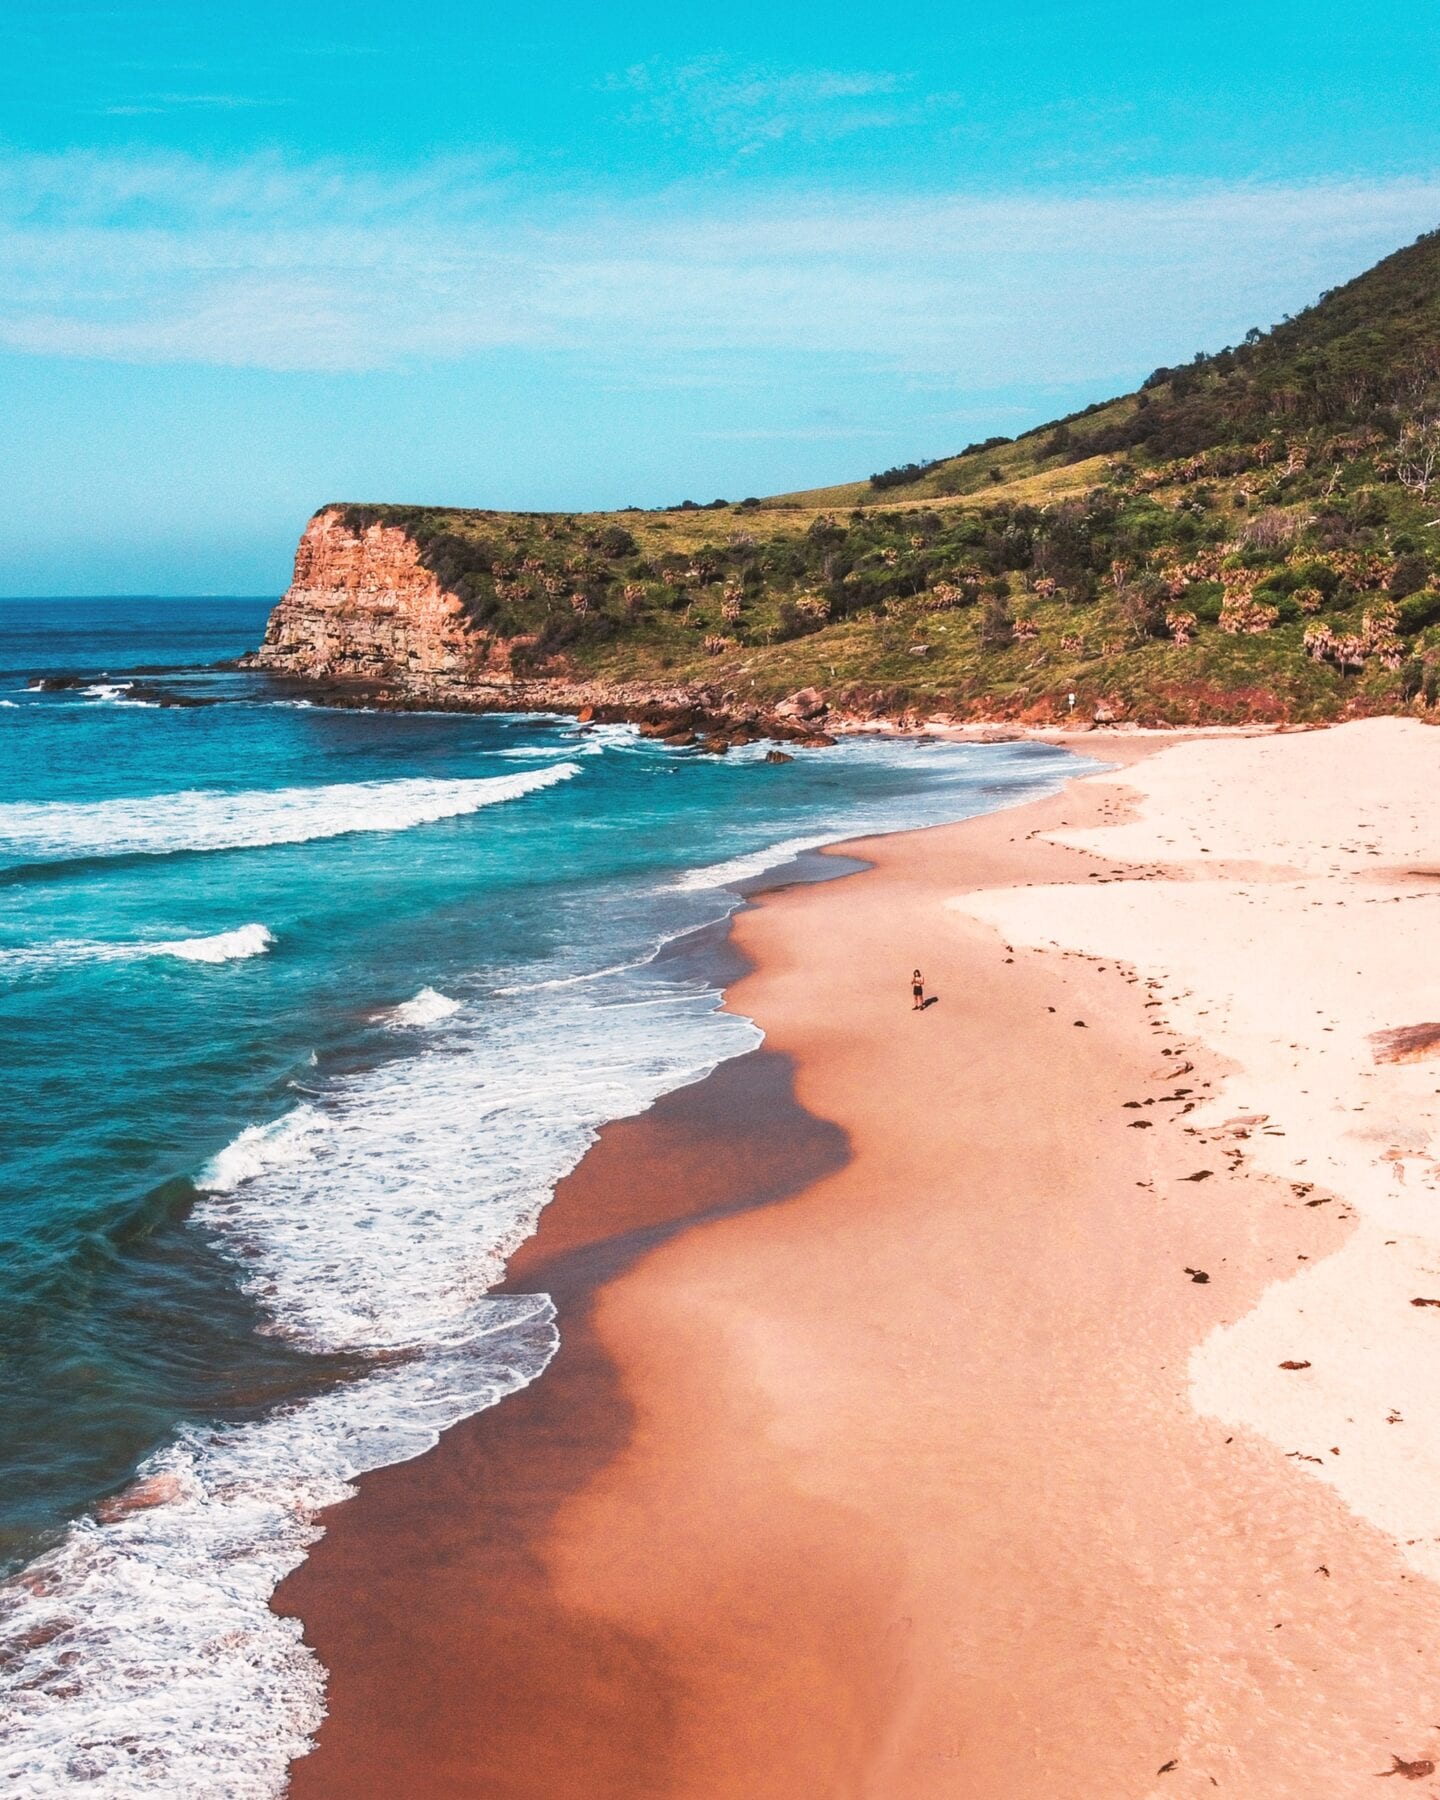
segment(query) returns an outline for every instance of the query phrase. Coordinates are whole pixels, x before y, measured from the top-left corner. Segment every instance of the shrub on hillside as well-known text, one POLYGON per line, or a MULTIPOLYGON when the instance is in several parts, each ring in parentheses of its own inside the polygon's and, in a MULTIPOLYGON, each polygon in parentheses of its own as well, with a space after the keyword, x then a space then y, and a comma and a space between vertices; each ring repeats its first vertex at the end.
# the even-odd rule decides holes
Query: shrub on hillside
POLYGON ((1122 615, 1138 639, 1163 638, 1167 633, 1166 618, 1168 591, 1164 583, 1151 575, 1134 580, 1126 580, 1117 586, 1117 597, 1122 615))
POLYGON ((1433 624, 1440 623, 1440 593, 1433 589, 1409 595, 1398 607, 1398 630, 1405 635, 1413 635, 1433 624))
POLYGON ((587 539, 588 546, 609 558, 616 559, 635 555, 638 549, 637 543, 631 533, 623 527, 612 523, 587 539))
POLYGON ((923 462, 913 462, 896 466, 870 475, 871 488, 881 491, 892 488, 912 485, 937 468, 947 459, 942 458, 923 462))
POLYGON ((1428 561, 1424 555, 1415 551, 1407 551, 1398 556, 1388 584, 1388 592, 1398 600, 1419 592, 1427 586, 1430 573, 1428 561))
POLYGON ((1008 597, 1005 593, 993 592, 985 600, 980 621, 979 636, 982 650, 996 651, 1008 648, 1015 642, 1015 624, 1008 597))

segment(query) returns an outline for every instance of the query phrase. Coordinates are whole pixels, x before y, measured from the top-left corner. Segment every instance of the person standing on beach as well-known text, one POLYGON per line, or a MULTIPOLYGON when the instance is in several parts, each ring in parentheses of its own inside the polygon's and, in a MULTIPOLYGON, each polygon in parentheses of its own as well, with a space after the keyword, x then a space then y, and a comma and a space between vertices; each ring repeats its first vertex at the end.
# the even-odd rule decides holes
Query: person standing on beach
POLYGON ((917 968, 912 973, 912 986, 913 1010, 922 1010, 925 1004, 924 995, 924 983, 921 971, 917 968))

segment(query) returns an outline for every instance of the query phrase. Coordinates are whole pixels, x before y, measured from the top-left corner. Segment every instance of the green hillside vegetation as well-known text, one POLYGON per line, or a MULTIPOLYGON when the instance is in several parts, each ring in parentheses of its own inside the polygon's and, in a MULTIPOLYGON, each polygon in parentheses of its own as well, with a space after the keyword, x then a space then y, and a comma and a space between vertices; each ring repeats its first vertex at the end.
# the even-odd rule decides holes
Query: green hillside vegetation
POLYGON ((619 679, 691 680, 767 700, 810 684, 859 709, 1039 720, 1099 708, 1142 721, 1317 720, 1368 711, 1434 711, 1440 694, 1440 234, 1425 237, 1267 334, 1152 376, 1139 391, 1010 440, 989 440, 949 458, 887 470, 855 484, 738 503, 597 515, 521 515, 425 508, 344 507, 351 521, 401 524, 480 624, 521 640, 519 666, 619 679))

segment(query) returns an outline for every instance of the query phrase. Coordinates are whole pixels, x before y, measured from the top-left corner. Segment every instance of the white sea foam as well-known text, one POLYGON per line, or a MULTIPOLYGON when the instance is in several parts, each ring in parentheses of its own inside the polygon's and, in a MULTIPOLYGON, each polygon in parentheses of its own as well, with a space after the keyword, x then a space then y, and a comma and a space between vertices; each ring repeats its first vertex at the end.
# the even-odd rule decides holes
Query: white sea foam
POLYGON ((496 987, 491 991, 498 996, 510 996, 534 992, 542 992, 599 982, 611 977, 646 968, 653 964, 671 943, 692 935, 697 928, 693 922, 678 930, 661 934, 649 949, 638 957, 594 970, 584 970, 566 975, 496 987))
POLYGON ((243 1183, 272 1170, 283 1169, 304 1163, 308 1154, 307 1140, 322 1128, 322 1117, 313 1106, 300 1106, 270 1123, 247 1126, 235 1139, 208 1161, 196 1179, 198 1187, 213 1194, 231 1193, 243 1183))
POLYGON ((276 943, 274 936, 264 924, 251 923, 221 933, 174 940, 99 941, 76 939, 59 939, 39 944, 0 949, 0 974, 31 974, 83 963, 140 961, 159 956, 189 962, 216 965, 263 955, 276 943))
POLYGON ((299 1625, 270 1611, 269 1594, 317 1537, 316 1512, 344 1497, 354 1474, 421 1453, 443 1429, 538 1376, 557 1343, 549 1299, 488 1293, 562 1175, 575 1165, 603 1121, 631 1114, 759 1041, 750 1022, 718 1011, 719 995, 693 981, 622 972, 613 980, 560 994, 463 1008, 437 1021, 424 1052, 319 1084, 312 1097, 275 1121, 247 1128, 204 1168, 195 1219, 234 1260, 270 1331, 303 1347, 373 1358, 372 1373, 256 1423, 189 1434, 148 1460, 139 1474, 159 1503, 72 1527, 61 1544, 0 1591, 0 1781, 40 1800, 87 1791, 121 1800, 190 1794, 273 1800, 324 1714, 324 1671, 301 1640, 299 1625))
POLYGON ((157 708, 159 703, 134 694, 132 681, 115 682, 97 682, 80 690, 82 698, 101 703, 148 708, 157 708))
POLYGON ((246 959, 266 953, 276 942, 272 934, 263 924, 251 923, 229 931, 208 936, 167 942, 154 947, 149 953, 172 956, 181 960, 212 964, 246 959))
POLYGON ((685 872, 672 883, 675 890, 684 891, 731 888, 740 883, 757 878, 765 872, 833 840, 834 832, 826 835, 814 835, 784 839, 763 849, 735 856, 715 864, 685 872))
MULTIPOLYGON (((819 759, 817 766, 830 778, 844 780, 847 769, 856 766, 898 771, 922 771, 936 778, 911 794, 857 800, 852 793, 837 801, 832 817, 817 819, 815 829, 805 836, 778 836, 773 844, 682 873, 670 885, 674 891, 730 890, 816 848, 932 824, 938 814, 959 819, 1004 802, 1014 803, 1055 786, 1055 762, 1035 760, 1026 746, 961 746, 911 741, 849 739, 830 749, 794 751, 796 758, 819 759), (944 807, 946 792, 953 794, 953 807, 944 807)), ((736 752, 720 766, 741 767, 741 758, 762 759, 767 747, 757 744, 736 752)))
POLYGON ((228 849, 310 841, 362 831, 395 831, 464 815, 551 786, 581 772, 578 763, 568 761, 532 771, 470 779, 402 779, 232 793, 208 790, 91 802, 19 802, 0 805, 0 845, 11 861, 228 849))
POLYGON ((429 1034, 425 1052, 330 1082, 322 1094, 268 1124, 249 1127, 211 1161, 198 1179, 208 1198, 197 1214, 238 1250, 245 1283, 262 1303, 273 1330, 317 1351, 452 1343, 457 1324, 503 1272, 504 1259, 531 1231, 556 1179, 578 1159, 600 1123, 644 1109, 656 1096, 757 1041, 753 1025, 717 1012, 718 995, 704 991, 621 975, 607 985, 452 1013, 429 1034))
POLYGON ((102 1524, 87 1520, 0 1592, 0 1784, 36 1800, 88 1793, 114 1800, 188 1795, 267 1800, 284 1792, 288 1762, 303 1751, 324 1715, 324 1672, 302 1641, 300 1624, 270 1611, 272 1591, 318 1537, 317 1511, 346 1497, 357 1474, 419 1455, 452 1423, 493 1403, 539 1374, 555 1348, 553 1310, 544 1295, 482 1300, 467 1321, 466 1344, 381 1370, 360 1381, 239 1428, 190 1431, 142 1465, 136 1499, 164 1496, 102 1524))
POLYGON ((463 1003, 441 993, 428 985, 421 988, 413 998, 397 1005, 381 1015, 383 1022, 390 1026, 404 1028, 421 1027, 435 1023, 459 1011, 463 1003))

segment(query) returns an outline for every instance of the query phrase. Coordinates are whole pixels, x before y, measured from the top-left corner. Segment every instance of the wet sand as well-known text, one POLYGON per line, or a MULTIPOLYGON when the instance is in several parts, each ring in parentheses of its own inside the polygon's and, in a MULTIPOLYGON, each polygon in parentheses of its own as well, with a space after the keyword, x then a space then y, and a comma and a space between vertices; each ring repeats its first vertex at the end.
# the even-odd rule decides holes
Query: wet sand
POLYGON ((292 1792, 366 1797, 437 1794, 639 1794, 666 1792, 663 1762, 678 1681, 662 1648, 629 1631, 569 1610, 551 1594, 543 1547, 554 1518, 630 1441, 635 1419, 617 1370, 595 1332, 594 1294, 688 1224, 787 1196, 844 1162, 844 1133, 807 1116, 794 1102, 789 1060, 765 1049, 722 1065, 708 1080, 665 1097, 641 1118, 611 1124, 543 1214, 540 1231, 513 1257, 505 1292, 550 1292, 565 1322, 561 1348, 539 1382, 451 1431, 425 1458, 366 1476, 358 1500, 331 1511, 320 1551, 283 1585, 276 1607, 299 1615, 332 1674, 324 1754, 295 1767, 292 1792))
POLYGON ((1236 1073, 1146 975, 1063 935, 1067 910, 1171 880, 1148 843, 1124 864, 1094 846, 1138 806, 1129 789, 1098 779, 1021 810, 858 847, 876 867, 850 880, 768 896, 735 925, 752 970, 731 987, 731 1003, 766 1027, 768 1048, 603 1134, 513 1267, 512 1284, 556 1294, 564 1348, 542 1379, 410 1464, 369 1476, 280 1595, 331 1672, 331 1717, 293 1777, 297 1796, 677 1797, 1037 1800, 1224 1793, 1259 1800, 1363 1795, 1398 1755, 1430 1793, 1424 1762, 1440 1758, 1437 1591, 1397 1543, 1301 1459, 1329 1446, 1293 1445, 1195 1405, 1191 1362, 1307 1262, 1324 1265, 1355 1233, 1351 1210, 1195 1123, 1236 1073), (1009 947, 1009 907, 1042 886, 1050 933, 1009 947), (918 961, 937 1003, 912 1013, 907 975, 918 961))

